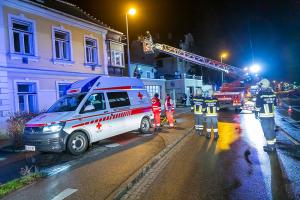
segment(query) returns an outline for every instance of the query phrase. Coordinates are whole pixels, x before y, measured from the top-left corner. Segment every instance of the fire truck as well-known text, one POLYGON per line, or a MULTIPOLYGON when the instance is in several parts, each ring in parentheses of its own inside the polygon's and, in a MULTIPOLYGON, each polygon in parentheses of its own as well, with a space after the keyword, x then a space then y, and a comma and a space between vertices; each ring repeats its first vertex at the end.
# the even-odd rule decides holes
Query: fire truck
POLYGON ((143 43, 143 49, 144 53, 149 54, 155 51, 161 52, 181 59, 191 63, 211 69, 224 72, 229 76, 233 77, 236 81, 229 83, 224 83, 221 87, 220 91, 217 91, 215 94, 219 101, 222 108, 233 108, 239 111, 243 105, 245 96, 248 95, 247 91, 250 85, 247 85, 243 76, 244 72, 241 68, 236 67, 208 58, 180 49, 164 44, 154 43, 151 36, 149 31, 147 31, 146 36, 142 36, 138 39, 143 43))

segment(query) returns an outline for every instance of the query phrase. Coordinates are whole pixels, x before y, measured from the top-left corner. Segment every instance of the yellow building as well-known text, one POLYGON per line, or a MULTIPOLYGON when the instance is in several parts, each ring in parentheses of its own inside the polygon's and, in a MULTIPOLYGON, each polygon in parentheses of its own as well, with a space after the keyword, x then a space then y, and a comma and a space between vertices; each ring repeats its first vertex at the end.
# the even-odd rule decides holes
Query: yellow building
POLYGON ((12 112, 38 112, 49 108, 59 97, 63 95, 64 91, 69 84, 75 81, 97 75, 112 73, 118 75, 122 75, 125 64, 124 57, 124 47, 121 41, 122 33, 110 28, 75 5, 59 0, 0 0, 0 124, 2 124, 12 112))

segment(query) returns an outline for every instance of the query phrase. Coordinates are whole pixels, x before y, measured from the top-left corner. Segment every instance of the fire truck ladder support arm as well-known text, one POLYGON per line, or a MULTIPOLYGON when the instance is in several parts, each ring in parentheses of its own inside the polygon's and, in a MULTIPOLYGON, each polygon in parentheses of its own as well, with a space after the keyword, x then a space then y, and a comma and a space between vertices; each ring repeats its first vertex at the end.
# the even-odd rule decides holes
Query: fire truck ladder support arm
POLYGON ((143 48, 145 53, 152 53, 155 51, 154 50, 173 56, 195 64, 201 66, 220 71, 223 71, 227 73, 234 74, 238 74, 241 70, 240 68, 225 64, 218 61, 194 54, 181 49, 176 48, 168 45, 156 43, 153 43, 152 37, 151 36, 149 32, 147 32, 147 36, 139 38, 143 44, 143 48))

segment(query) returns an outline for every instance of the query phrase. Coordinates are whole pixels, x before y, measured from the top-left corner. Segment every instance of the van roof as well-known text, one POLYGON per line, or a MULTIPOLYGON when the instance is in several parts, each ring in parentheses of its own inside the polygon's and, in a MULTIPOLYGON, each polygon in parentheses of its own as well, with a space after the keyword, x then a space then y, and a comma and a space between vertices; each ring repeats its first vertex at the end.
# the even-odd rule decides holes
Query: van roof
POLYGON ((67 94, 78 93, 83 92, 87 92, 92 88, 95 83, 96 85, 95 90, 121 90, 140 89, 144 89, 144 86, 141 80, 136 78, 124 77, 119 77, 101 76, 97 76, 95 77, 78 81, 72 84, 71 85, 68 89, 67 94))

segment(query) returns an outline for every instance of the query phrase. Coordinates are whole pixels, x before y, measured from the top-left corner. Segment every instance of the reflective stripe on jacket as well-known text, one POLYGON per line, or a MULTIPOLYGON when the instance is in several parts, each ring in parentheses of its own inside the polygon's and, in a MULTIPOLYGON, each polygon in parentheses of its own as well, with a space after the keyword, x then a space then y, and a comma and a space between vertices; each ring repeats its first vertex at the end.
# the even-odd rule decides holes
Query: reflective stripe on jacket
POLYGON ((204 101, 204 105, 203 110, 205 112, 206 116, 217 116, 218 114, 218 112, 217 112, 219 109, 219 104, 218 100, 214 97, 210 98, 206 98, 204 101))
POLYGON ((193 106, 194 114, 198 115, 202 115, 203 114, 204 98, 201 96, 195 96, 193 100, 194 105, 193 106))

